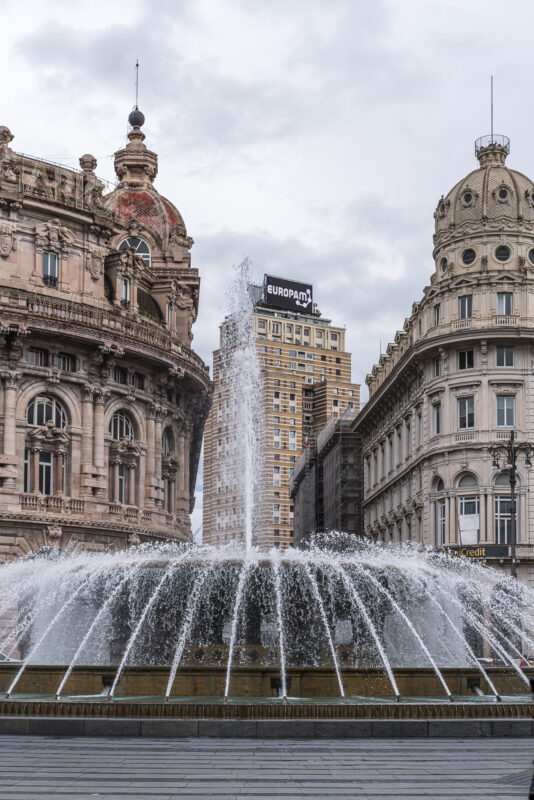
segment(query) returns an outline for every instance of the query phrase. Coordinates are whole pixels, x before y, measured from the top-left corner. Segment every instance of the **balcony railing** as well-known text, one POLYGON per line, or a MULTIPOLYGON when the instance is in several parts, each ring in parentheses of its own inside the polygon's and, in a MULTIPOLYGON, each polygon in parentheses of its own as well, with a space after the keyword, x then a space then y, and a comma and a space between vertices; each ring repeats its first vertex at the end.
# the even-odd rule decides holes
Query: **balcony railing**
POLYGON ((81 499, 77 499, 54 495, 48 495, 27 493, 23 493, 19 497, 21 507, 26 510, 58 512, 63 512, 65 511, 76 514, 83 514, 85 510, 85 501, 81 499))
POLYGON ((206 368, 197 354, 185 347, 161 325, 146 318, 139 319, 136 315, 114 308, 108 309, 74 302, 61 298, 51 297, 22 290, 0 287, 0 308, 5 307, 15 313, 52 321, 79 325, 105 333, 114 333, 122 337, 140 342, 170 353, 176 354, 194 370, 206 375, 206 368))

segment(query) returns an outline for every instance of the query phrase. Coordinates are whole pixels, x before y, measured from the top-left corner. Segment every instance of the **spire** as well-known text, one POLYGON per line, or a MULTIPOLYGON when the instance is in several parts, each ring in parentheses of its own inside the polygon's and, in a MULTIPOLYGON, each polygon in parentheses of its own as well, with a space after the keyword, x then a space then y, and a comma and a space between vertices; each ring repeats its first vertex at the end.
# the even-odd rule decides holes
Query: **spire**
POLYGON ((129 141, 126 147, 116 152, 114 164, 117 176, 122 184, 128 184, 134 188, 140 188, 144 185, 151 184, 156 176, 158 167, 156 153, 147 149, 144 143, 145 135, 141 129, 145 122, 145 117, 138 107, 139 69, 138 59, 135 66, 136 72, 136 79, 135 83, 136 89, 135 98, 136 102, 128 117, 130 129, 127 135, 129 141))

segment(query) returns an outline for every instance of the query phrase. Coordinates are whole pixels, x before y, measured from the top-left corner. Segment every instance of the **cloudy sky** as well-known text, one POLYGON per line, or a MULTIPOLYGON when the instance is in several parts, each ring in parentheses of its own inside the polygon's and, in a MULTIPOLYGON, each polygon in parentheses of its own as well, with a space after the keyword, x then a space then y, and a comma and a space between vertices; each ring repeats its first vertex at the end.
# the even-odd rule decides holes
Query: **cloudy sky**
POLYGON ((76 166, 79 155, 89 151, 98 158, 97 174, 113 182, 112 153, 125 143, 127 116, 134 102, 134 63, 141 62, 139 106, 146 115, 146 144, 160 155, 157 188, 178 206, 195 241, 192 262, 201 271, 201 312, 196 326, 194 346, 209 363, 217 340, 225 282, 234 264, 249 256, 258 280, 267 272, 314 283, 315 299, 324 315, 347 327, 348 348, 353 354, 353 380, 362 383, 380 351, 401 326, 433 270, 432 255, 433 213, 439 197, 475 165, 474 138, 489 132, 489 75, 495 75, 495 131, 511 136, 510 166, 534 175, 532 37, 534 5, 526 0, 475 2, 471 0, 272 0, 268 3, 240 0, 68 0, 0 0, 2 27, 0 121, 15 133, 14 149, 76 166))

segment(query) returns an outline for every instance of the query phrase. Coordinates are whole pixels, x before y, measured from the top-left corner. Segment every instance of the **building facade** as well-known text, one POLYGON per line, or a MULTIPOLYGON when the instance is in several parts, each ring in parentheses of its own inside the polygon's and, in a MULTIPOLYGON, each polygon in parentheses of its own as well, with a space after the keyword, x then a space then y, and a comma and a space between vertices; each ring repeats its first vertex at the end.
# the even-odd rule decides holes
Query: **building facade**
MULTIPOLYGON (((509 475, 503 463, 495 469, 489 450, 492 444, 506 441, 514 430, 518 443, 534 439, 534 181, 507 166, 508 139, 494 136, 477 140, 475 151, 480 165, 440 199, 435 214, 434 256, 435 270, 420 302, 414 303, 411 315, 366 379, 370 398, 354 424, 362 437, 365 481, 364 523, 367 536, 382 541, 413 541, 440 547, 476 543, 486 546, 502 546, 492 563, 509 571, 508 546, 511 528, 509 475)), ((534 503, 529 472, 519 458, 517 525, 519 575, 532 581, 534 570, 534 503)))
MULTIPOLYGON (((298 455, 306 443, 314 442, 316 435, 333 414, 342 414, 346 409, 359 407, 359 385, 351 384, 351 355, 345 351, 345 330, 322 318, 310 299, 309 310, 301 311, 299 305, 288 302, 286 297, 268 292, 269 286, 302 286, 283 279, 271 279, 266 275, 263 286, 255 287, 255 305, 253 317, 257 353, 262 373, 262 397, 265 427, 264 479, 265 487, 261 494, 266 520, 262 527, 261 539, 255 543, 262 548, 278 547, 284 549, 293 543, 294 507, 289 492, 289 484, 298 455)), ((243 499, 223 484, 218 473, 218 457, 226 446, 231 424, 228 405, 228 390, 220 379, 220 349, 214 353, 214 402, 206 424, 204 451, 204 481, 203 536, 205 542, 219 544, 244 539, 240 515, 243 499)), ((221 342, 224 335, 224 323, 221 327, 221 342)))
POLYGON ((189 539, 191 509, 204 423, 212 390, 206 367, 191 347, 191 330, 198 308, 199 276, 190 263, 191 240, 178 210, 154 188, 158 156, 146 148, 141 128, 145 117, 135 109, 129 118, 128 144, 114 155, 118 183, 111 193, 95 175, 96 161, 89 153, 80 158, 80 171, 20 154, 11 148, 12 135, 7 127, 0 127, 0 556, 4 560, 50 545, 71 550, 117 548, 147 540, 189 539))
POLYGON ((290 495, 294 503, 294 542, 296 546, 305 546, 315 532, 332 531, 363 535, 362 514, 363 485, 362 450, 358 433, 354 431, 353 424, 359 409, 348 408, 342 415, 333 414, 329 422, 319 431, 315 441, 303 450, 297 459, 290 483, 290 495))

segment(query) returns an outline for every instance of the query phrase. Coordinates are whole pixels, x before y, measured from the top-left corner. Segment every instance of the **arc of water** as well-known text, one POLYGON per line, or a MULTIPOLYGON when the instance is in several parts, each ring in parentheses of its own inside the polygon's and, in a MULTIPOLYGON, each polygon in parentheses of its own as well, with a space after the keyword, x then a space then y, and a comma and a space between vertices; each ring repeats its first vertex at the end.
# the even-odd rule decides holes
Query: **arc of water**
POLYGON ((203 587, 209 574, 213 569, 213 565, 209 565, 197 578, 193 587, 184 619, 182 625, 171 668, 165 695, 165 701, 169 699, 170 695, 177 671, 193 621, 193 617, 197 609, 203 587))
POLYGON ((442 590, 451 600, 468 618, 472 622, 489 644, 493 646, 495 650, 499 653, 501 658, 509 661, 511 665, 528 686, 530 686, 530 680, 521 668, 515 664, 513 660, 510 656, 499 643, 495 637, 488 631, 481 617, 473 611, 465 608, 453 594, 443 587, 442 590))
POLYGON ((445 617, 451 627, 458 636, 467 650, 473 662, 482 674, 496 699, 500 701, 501 698, 483 666, 479 661, 476 655, 465 637, 445 610, 430 593, 428 595, 431 601, 445 617))
POLYGON ((116 688, 130 652, 134 644, 148 613, 158 596, 160 591, 168 577, 183 559, 183 557, 179 559, 178 564, 174 563, 167 568, 158 583, 143 611, 133 632, 129 640, 115 676, 113 683, 108 696, 109 701, 113 699, 116 688))
POLYGON ((445 691, 448 698, 452 700, 452 695, 433 657, 411 621, 389 591, 384 588, 366 569, 358 568, 359 571, 363 573, 382 594, 388 598, 392 605, 401 616, 416 639, 429 660, 437 676, 445 691))
POLYGON ((27 665, 32 657, 62 614, 88 584, 93 579, 103 571, 100 569, 91 575, 82 582, 71 596, 58 611, 41 636, 34 647, 30 651, 24 660, 20 668, 8 689, 6 693, 6 700, 10 697, 14 689, 25 670, 27 665))
POLYGON ((118 584, 102 606, 98 612, 82 640, 56 692, 56 699, 59 699, 63 688, 67 681, 76 663, 78 658, 99 621, 105 612, 110 606, 120 590, 127 581, 130 580, 141 565, 139 564, 134 567, 118 584))
POLYGON ((375 627, 367 611, 367 610, 354 585, 350 580, 344 568, 340 566, 337 568, 341 577, 353 600, 358 607, 374 640, 384 665, 396 699, 400 701, 400 695, 396 681, 388 658, 382 643, 378 635, 375 627))
POLYGON ((23 635, 29 628, 37 616, 37 612, 35 609, 31 609, 24 617, 22 621, 18 624, 6 638, 2 644, 1 653, 8 659, 17 647, 23 635), (13 643, 6 654, 6 649, 13 641, 13 643))
POLYGON ((229 649, 224 696, 225 702, 228 698, 232 663, 235 646, 235 641, 237 634, 238 616, 247 577, 251 566, 250 562, 245 560, 241 569, 236 594, 231 630, 231 635, 229 649))
MULTIPOLYGON (((471 612, 470 617, 475 623, 478 629, 482 631, 486 639, 494 648, 503 660, 508 661, 510 666, 512 666, 526 684, 530 687, 530 681, 528 677, 521 668, 520 666, 515 663, 513 659, 500 643, 496 637, 488 631, 478 615, 475 616, 474 612, 471 612)), ((522 653, 504 633, 500 632, 500 635, 513 650, 522 658, 522 653)))
POLYGON ((316 577, 313 573, 309 564, 306 564, 304 568, 312 587, 312 591, 318 604, 319 609, 322 621, 327 634, 328 641, 333 660, 341 697, 344 698, 345 694, 340 671, 336 652, 324 606, 320 593, 316 577))
POLYGON ((273 560, 274 583, 277 614, 279 640, 280 658, 281 683, 282 695, 283 699, 286 699, 287 695, 286 667, 285 658, 285 648, 283 622, 282 609, 281 584, 280 571, 280 560, 279 555, 273 560))

